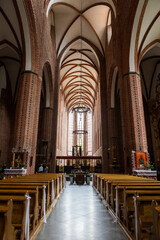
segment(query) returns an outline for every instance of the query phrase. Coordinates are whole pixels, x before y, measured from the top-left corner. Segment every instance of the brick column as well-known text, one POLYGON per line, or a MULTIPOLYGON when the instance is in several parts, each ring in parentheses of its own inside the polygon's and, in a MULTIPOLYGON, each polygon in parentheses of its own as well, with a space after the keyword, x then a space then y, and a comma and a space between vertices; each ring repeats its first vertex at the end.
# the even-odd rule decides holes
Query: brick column
POLYGON ((24 159, 23 159, 28 170, 28 173, 34 173, 35 163, 36 152, 37 134, 38 125, 39 107, 40 100, 41 84, 41 80, 37 74, 33 72, 29 71, 26 71, 21 73, 19 81, 17 101, 16 107, 15 122, 14 140, 13 145, 14 152, 24 153, 24 159))
MULTIPOLYGON (((122 93, 122 99, 123 103, 122 110, 123 118, 122 118, 124 122, 123 125, 124 138, 125 142, 124 149, 126 152, 126 156, 130 156, 129 155, 132 150, 137 151, 148 151, 148 149, 146 131, 144 115, 144 114, 141 85, 140 77, 138 73, 131 73, 133 72, 123 75, 123 86, 124 88, 122 93)), ((125 168, 127 168, 127 163, 125 163, 125 168)))

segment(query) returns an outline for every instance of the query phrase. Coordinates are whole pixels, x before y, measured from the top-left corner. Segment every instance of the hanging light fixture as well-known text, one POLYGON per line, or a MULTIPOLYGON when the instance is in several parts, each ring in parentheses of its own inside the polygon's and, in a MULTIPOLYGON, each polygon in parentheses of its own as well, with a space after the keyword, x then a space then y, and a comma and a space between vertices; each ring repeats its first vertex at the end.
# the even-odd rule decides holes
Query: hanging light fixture
POLYGON ((84 106, 79 106, 74 108, 73 107, 72 112, 85 113, 90 111, 90 108, 88 108, 84 106))
POLYGON ((80 67, 80 90, 79 95, 80 93, 80 99, 79 106, 73 108, 72 111, 73 112, 80 114, 79 125, 78 130, 77 128, 75 131, 74 129, 73 134, 80 134, 80 136, 78 137, 82 138, 82 134, 88 134, 88 131, 87 131, 83 129, 82 130, 82 126, 80 126, 82 123, 82 113, 86 113, 91 110, 90 109, 84 106, 83 107, 82 100, 82 0, 81 1, 81 5, 80 22, 80 34, 81 38, 80 47, 80 51, 79 51, 81 56, 80 57, 80 61, 81 61, 79 65, 80 67))

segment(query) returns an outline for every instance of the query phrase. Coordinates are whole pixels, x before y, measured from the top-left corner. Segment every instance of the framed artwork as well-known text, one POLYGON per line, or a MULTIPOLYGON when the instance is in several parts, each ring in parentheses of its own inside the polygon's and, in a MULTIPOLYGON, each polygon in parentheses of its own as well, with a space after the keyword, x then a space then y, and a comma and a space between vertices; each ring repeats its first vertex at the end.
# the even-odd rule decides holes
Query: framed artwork
POLYGON ((24 153, 15 152, 17 153, 13 153, 13 157, 12 166, 14 168, 20 168, 24 163, 24 153))
POLYGON ((147 168, 147 160, 146 153, 144 152, 136 152, 136 168, 139 169, 143 169, 147 168))

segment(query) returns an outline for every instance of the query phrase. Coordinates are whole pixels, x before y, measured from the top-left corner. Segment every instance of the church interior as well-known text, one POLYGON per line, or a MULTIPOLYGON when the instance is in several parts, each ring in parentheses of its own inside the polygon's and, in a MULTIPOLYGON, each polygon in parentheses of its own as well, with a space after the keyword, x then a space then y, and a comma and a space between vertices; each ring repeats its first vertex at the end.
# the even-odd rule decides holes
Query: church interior
POLYGON ((160 0, 154 0, 42 0, 0 0, 0 7, 0 184, 0 240, 34 240, 53 239, 60 240, 111 239, 160 240, 160 61, 160 0), (87 212, 89 216, 90 226, 87 230, 87 212), (70 222, 66 226, 62 219, 70 222), (75 208, 73 214, 71 207, 75 208))

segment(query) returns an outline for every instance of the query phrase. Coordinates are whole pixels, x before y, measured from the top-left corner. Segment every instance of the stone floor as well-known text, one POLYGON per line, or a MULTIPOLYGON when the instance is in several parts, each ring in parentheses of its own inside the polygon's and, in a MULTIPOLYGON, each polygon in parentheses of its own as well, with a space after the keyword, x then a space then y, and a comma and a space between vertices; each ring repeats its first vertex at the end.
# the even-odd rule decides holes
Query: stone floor
POLYGON ((113 220, 109 213, 108 213, 94 189, 90 186, 86 185, 81 186, 75 185, 71 185, 67 184, 67 186, 64 192, 61 196, 58 202, 47 220, 47 223, 42 226, 41 230, 37 236, 35 240, 125 240, 127 239, 122 232, 120 228, 113 220))

